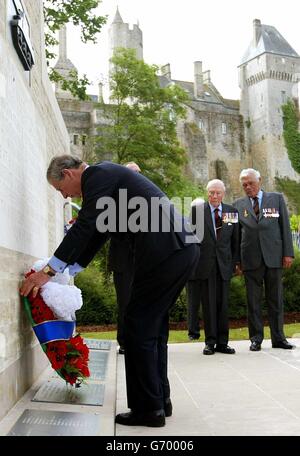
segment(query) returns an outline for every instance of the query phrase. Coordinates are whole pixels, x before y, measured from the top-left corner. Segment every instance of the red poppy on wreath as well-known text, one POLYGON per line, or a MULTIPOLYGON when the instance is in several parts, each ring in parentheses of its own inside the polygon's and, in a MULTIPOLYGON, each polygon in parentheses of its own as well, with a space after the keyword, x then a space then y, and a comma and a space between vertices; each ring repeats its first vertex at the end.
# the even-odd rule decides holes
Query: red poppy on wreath
MULTIPOLYGON (((49 335, 46 342, 43 342, 39 339, 43 349, 49 360, 53 369, 68 383, 77 387, 90 375, 88 366, 89 356, 89 349, 79 334, 61 340, 57 339, 49 340, 49 335)), ((32 292, 29 294, 28 299, 24 297, 25 309, 37 336, 37 329, 45 324, 47 326, 48 334, 52 334, 51 322, 55 322, 65 324, 71 324, 75 322, 58 320, 43 299, 39 290, 35 298, 32 292)), ((29 276, 36 271, 32 270, 24 276, 27 277, 29 276)))

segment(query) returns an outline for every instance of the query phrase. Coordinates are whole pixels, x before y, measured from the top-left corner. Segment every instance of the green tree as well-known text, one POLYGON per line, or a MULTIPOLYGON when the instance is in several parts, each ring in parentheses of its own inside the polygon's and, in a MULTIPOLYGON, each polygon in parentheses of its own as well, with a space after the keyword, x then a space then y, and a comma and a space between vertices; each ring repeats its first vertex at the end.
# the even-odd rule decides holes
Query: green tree
POLYGON ((173 195, 182 178, 182 168, 186 161, 185 152, 178 142, 176 128, 178 118, 184 118, 186 111, 184 105, 187 101, 187 95, 177 84, 161 88, 157 74, 157 66, 147 64, 143 61, 136 58, 134 50, 120 48, 115 53, 111 61, 113 68, 110 76, 111 104, 101 106, 103 118, 102 124, 99 128, 99 138, 96 145, 96 152, 97 158, 102 159, 108 156, 115 162, 124 164, 129 161, 134 161, 138 163, 144 174, 152 180, 170 196, 173 195))
POLYGON ((293 214, 290 218, 290 225, 292 230, 295 231, 300 231, 300 215, 293 214))
POLYGON ((283 134, 285 143, 290 160, 292 165, 296 172, 300 173, 300 134, 298 126, 299 124, 299 113, 294 102, 290 99, 286 104, 282 106, 283 116, 283 134))
POLYGON ((49 76, 51 81, 56 82, 60 82, 64 90, 69 90, 75 96, 82 100, 87 99, 86 88, 90 83, 85 74, 81 79, 76 71, 70 71, 68 78, 61 76, 55 69, 51 67, 51 61, 57 56, 53 51, 53 46, 58 46, 58 42, 56 35, 60 28, 70 22, 77 26, 81 26, 81 39, 84 43, 91 41, 95 43, 97 39, 97 35, 101 30, 102 26, 106 23, 107 17, 99 16, 92 11, 99 6, 102 0, 44 0, 43 4, 45 25, 45 36, 46 56, 47 64, 49 68, 49 76))

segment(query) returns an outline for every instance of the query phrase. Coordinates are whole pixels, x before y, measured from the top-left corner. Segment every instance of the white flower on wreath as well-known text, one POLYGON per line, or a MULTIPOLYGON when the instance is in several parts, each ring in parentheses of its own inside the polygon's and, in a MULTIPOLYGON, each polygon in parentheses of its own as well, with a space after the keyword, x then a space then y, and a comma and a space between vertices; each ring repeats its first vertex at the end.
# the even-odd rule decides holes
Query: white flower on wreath
MULTIPOLYGON (((58 273, 42 286, 40 292, 43 299, 46 304, 52 311, 57 319, 68 321, 76 321, 75 311, 80 309, 83 304, 81 290, 77 287, 73 285, 69 285, 70 277, 68 267, 62 273, 58 273)), ((39 271, 45 267, 49 260, 49 258, 36 261, 31 269, 39 271)))

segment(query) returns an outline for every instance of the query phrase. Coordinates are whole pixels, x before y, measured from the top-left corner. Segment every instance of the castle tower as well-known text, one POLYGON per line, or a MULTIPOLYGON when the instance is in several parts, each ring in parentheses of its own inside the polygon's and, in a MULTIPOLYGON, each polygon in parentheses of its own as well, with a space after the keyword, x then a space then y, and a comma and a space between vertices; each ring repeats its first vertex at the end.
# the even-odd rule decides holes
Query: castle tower
MULTIPOLYGON (((54 69, 67 80, 69 76, 69 72, 73 70, 78 71, 74 65, 71 61, 67 56, 67 29, 65 25, 59 30, 59 55, 58 60, 54 68, 54 69)), ((56 98, 72 99, 74 98, 72 94, 68 91, 62 89, 60 83, 55 83, 55 88, 56 98)))
POLYGON ((299 81, 300 65, 300 57, 279 32, 272 26, 261 24, 260 20, 255 19, 253 23, 253 39, 246 52, 239 67, 239 83, 241 90, 241 97, 240 110, 245 122, 245 132, 249 149, 250 160, 249 164, 260 171, 262 175, 265 189, 274 188, 274 177, 286 177, 299 181, 300 176, 294 171, 288 157, 283 138, 283 123, 281 106, 286 103, 289 98, 298 101, 297 81, 299 81))
POLYGON ((118 8, 117 8, 115 16, 111 25, 109 29, 109 58, 112 57, 115 49, 120 47, 132 49, 136 49, 136 58, 143 60, 143 35, 141 30, 138 24, 134 24, 131 30, 128 23, 124 23, 118 8))

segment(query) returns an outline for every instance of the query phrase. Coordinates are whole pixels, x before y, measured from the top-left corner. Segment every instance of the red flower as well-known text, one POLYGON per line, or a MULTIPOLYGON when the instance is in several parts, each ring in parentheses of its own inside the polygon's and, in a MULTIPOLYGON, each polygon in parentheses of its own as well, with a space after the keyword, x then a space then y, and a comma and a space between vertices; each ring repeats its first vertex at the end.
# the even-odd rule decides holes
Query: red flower
MULTIPOLYGON (((90 376, 88 365, 89 349, 79 334, 66 341, 63 340, 46 343, 46 354, 53 368, 64 378, 66 382, 72 385, 80 386, 81 383, 85 378, 90 376)), ((34 299, 32 292, 28 295, 28 299, 31 305, 31 313, 33 321, 37 324, 46 321, 51 321, 56 319, 51 309, 47 306, 39 291, 34 299)), ((32 270, 24 276, 28 277, 36 271, 32 270)))

